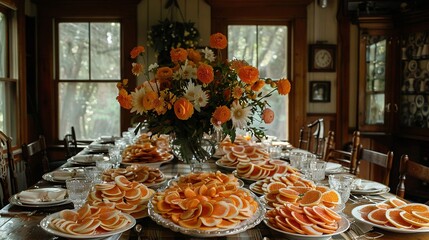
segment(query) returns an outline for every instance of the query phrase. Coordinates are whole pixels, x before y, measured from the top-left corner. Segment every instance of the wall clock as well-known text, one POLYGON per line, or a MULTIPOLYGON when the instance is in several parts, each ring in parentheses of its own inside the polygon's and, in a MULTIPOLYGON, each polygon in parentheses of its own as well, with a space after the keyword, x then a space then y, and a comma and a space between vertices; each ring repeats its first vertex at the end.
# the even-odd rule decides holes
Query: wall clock
POLYGON ((309 71, 312 72, 333 72, 335 71, 336 59, 336 45, 322 44, 311 44, 309 48, 309 71))

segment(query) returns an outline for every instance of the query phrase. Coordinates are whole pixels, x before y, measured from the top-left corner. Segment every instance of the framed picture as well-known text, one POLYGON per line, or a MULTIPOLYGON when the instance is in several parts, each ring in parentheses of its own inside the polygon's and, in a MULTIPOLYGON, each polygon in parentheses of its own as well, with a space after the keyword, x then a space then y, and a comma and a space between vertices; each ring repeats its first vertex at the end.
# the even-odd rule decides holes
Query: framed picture
POLYGON ((309 47, 309 71, 312 72, 335 72, 336 60, 336 45, 324 44, 311 44, 309 47))
POLYGON ((329 81, 310 81, 310 86, 309 90, 310 102, 330 102, 330 98, 331 82, 329 81))

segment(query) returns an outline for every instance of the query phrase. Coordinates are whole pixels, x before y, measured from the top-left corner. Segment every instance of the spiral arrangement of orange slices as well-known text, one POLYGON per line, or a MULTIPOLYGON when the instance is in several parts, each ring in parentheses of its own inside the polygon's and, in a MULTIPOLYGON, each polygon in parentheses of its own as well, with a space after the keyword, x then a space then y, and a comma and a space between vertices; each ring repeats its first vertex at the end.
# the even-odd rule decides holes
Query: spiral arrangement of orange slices
POLYGON ((129 181, 124 175, 116 176, 113 183, 104 183, 95 185, 95 191, 91 191, 87 199, 88 203, 93 206, 97 206, 106 202, 113 203, 115 208, 125 213, 129 214, 135 218, 141 218, 147 216, 147 204, 149 200, 154 194, 154 190, 150 189, 143 184, 133 181, 129 181))
POLYGON ((270 191, 266 188, 269 184, 271 188, 277 186, 278 188, 282 187, 291 186, 304 187, 315 188, 316 186, 314 182, 310 180, 304 178, 302 174, 298 173, 287 173, 284 175, 276 175, 259 180, 254 184, 251 186, 251 190, 256 193, 262 195, 266 194, 270 191), (280 184, 274 185, 270 184, 275 182, 277 182, 280 184))
POLYGON ((210 180, 191 183, 177 182, 161 192, 157 192, 151 201, 154 207, 154 211, 160 214, 163 218, 168 219, 176 224, 185 228, 209 231, 221 229, 229 229, 233 228, 243 221, 253 216, 258 209, 259 205, 247 190, 239 188, 236 184, 229 182, 223 183, 217 179, 210 178, 210 180))
POLYGON ((240 162, 246 163, 250 162, 253 163, 257 163, 262 161, 266 161, 270 160, 270 155, 266 150, 259 146, 253 145, 241 146, 243 145, 229 146, 227 145, 222 147, 223 151, 225 154, 219 159, 219 163, 224 166, 232 167, 236 167, 240 162))
POLYGON ((128 146, 123 150, 122 155, 122 162, 127 163, 149 163, 162 162, 170 160, 174 156, 169 151, 164 148, 159 148, 153 145, 149 142, 146 142, 142 144, 133 144, 128 146))
POLYGON ((62 210, 57 217, 51 219, 48 225, 52 228, 68 234, 77 235, 92 235, 97 233, 113 231, 124 227, 131 222, 118 210, 116 210, 113 203, 104 203, 97 206, 91 206, 86 204, 78 210, 62 210))
POLYGON ((211 172, 191 173, 186 175, 180 176, 177 180, 172 182, 172 185, 176 185, 185 183, 194 184, 208 184, 208 183, 220 185, 232 184, 238 186, 239 186, 239 184, 238 179, 231 174, 226 174, 219 171, 215 171, 217 172, 211 172))
POLYGON ((273 176, 276 174, 283 175, 287 173, 297 173, 298 171, 297 169, 289 165, 288 163, 281 160, 271 160, 267 161, 264 161, 258 164, 249 162, 245 163, 241 161, 237 166, 237 176, 253 180, 258 180, 273 176))
POLYGON ((102 177, 103 181, 109 182, 114 180, 116 176, 123 175, 130 181, 134 181, 142 183, 149 186, 165 181, 164 174, 157 168, 152 168, 147 166, 137 165, 132 165, 125 168, 119 168, 107 169, 103 172, 102 177))
POLYGON ((419 203, 407 203, 397 198, 391 198, 381 203, 373 204, 368 205, 360 209, 360 213, 362 218, 373 223, 378 225, 410 230, 414 229, 427 228, 429 227, 429 206, 419 203))
POLYGON ((267 193, 263 195, 265 201, 269 207, 280 207, 286 204, 292 203, 297 204, 300 206, 322 206, 333 209, 334 208, 341 203, 341 196, 336 190, 323 186, 308 187, 304 186, 286 186, 285 184, 278 182, 274 182, 267 185, 267 193))
POLYGON ((282 231, 291 233, 307 235, 316 235, 331 234, 337 231, 341 217, 339 214, 328 208, 321 206, 300 206, 290 203, 267 211, 266 218, 270 226, 282 231))

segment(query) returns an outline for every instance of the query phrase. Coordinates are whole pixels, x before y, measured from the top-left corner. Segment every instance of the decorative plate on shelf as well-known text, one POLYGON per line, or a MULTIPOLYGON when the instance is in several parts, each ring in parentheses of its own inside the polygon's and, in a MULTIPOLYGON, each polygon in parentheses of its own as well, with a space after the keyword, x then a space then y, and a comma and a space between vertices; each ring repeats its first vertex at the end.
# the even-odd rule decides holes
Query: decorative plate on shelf
POLYGON ((338 229, 333 233, 332 234, 314 235, 307 235, 295 233, 286 232, 276 228, 270 224, 268 220, 264 219, 264 223, 270 228, 276 231, 284 234, 287 238, 287 239, 294 240, 325 240, 332 239, 333 236, 340 234, 348 230, 350 223, 345 217, 342 217, 339 223, 338 229))
POLYGON ((46 216, 40 223, 40 227, 41 225, 42 229, 56 236, 63 237, 69 239, 104 239, 112 236, 118 234, 120 234, 130 229, 136 224, 136 220, 130 215, 124 213, 120 213, 123 214, 129 221, 130 222, 123 227, 109 232, 103 231, 96 231, 96 233, 90 235, 86 234, 78 235, 70 234, 56 230, 50 226, 50 222, 54 219, 59 217, 59 212, 57 212, 46 216))
POLYGON ((254 193, 249 192, 258 204, 258 208, 256 212, 252 216, 245 220, 241 222, 233 228, 229 229, 221 229, 210 231, 186 228, 179 225, 175 223, 168 219, 166 219, 156 212, 152 203, 152 201, 149 201, 148 206, 149 215, 156 223, 172 230, 172 231, 179 232, 183 234, 192 236, 197 237, 215 237, 226 236, 235 234, 243 232, 254 227, 260 223, 264 219, 265 215, 265 209, 260 202, 258 197, 253 194, 254 193))
POLYGON ((408 67, 409 71, 414 72, 417 70, 418 66, 417 62, 416 60, 412 60, 408 63, 408 67))

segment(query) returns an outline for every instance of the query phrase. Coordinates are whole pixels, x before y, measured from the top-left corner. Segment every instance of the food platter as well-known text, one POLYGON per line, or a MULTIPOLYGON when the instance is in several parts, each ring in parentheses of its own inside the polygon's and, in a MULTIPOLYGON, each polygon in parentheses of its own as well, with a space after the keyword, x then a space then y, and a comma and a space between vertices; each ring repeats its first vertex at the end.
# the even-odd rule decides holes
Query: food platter
POLYGON ((52 228, 49 224, 54 218, 58 218, 60 212, 56 212, 47 216, 40 222, 40 227, 41 225, 42 229, 48 232, 57 236, 62 237, 69 239, 102 239, 110 237, 117 234, 120 234, 130 229, 136 224, 136 220, 130 215, 123 213, 124 217, 128 219, 129 223, 123 227, 112 231, 106 232, 107 231, 99 232, 94 233, 96 234, 88 235, 83 234, 81 235, 77 235, 65 233, 52 228))
POLYGON ((173 160, 174 159, 174 155, 169 155, 169 157, 163 161, 153 162, 121 162, 121 164, 127 166, 134 165, 138 165, 145 166, 153 168, 158 168, 163 164, 167 163, 173 160))
POLYGON ((259 207, 253 215, 247 219, 241 222, 233 228, 229 229, 221 229, 210 231, 194 229, 186 228, 179 225, 168 219, 166 219, 155 211, 153 206, 152 201, 149 201, 148 206, 149 215, 156 223, 172 230, 172 231, 179 232, 183 234, 192 236, 197 237, 218 237, 231 235, 243 232, 256 226, 264 219, 266 211, 259 200, 259 198, 252 193, 249 192, 258 204, 259 207))
POLYGON ((216 161, 215 164, 220 167, 228 170, 234 170, 237 168, 234 166, 229 166, 223 165, 221 159, 220 159, 216 161))
POLYGON ((359 221, 373 226, 387 231, 401 233, 425 233, 429 232, 429 228, 413 229, 408 229, 392 227, 378 224, 365 220, 361 215, 360 210, 365 207, 374 204, 368 204, 364 205, 358 206, 353 209, 351 213, 354 218, 359 221))
POLYGON ((315 235, 305 235, 296 233, 292 233, 280 230, 271 225, 267 219, 264 219, 264 223, 270 228, 276 231, 284 234, 287 238, 287 239, 294 240, 325 240, 332 239, 333 236, 340 234, 344 232, 349 228, 350 224, 350 222, 344 217, 343 216, 339 222, 339 225, 338 230, 331 234, 315 235))

